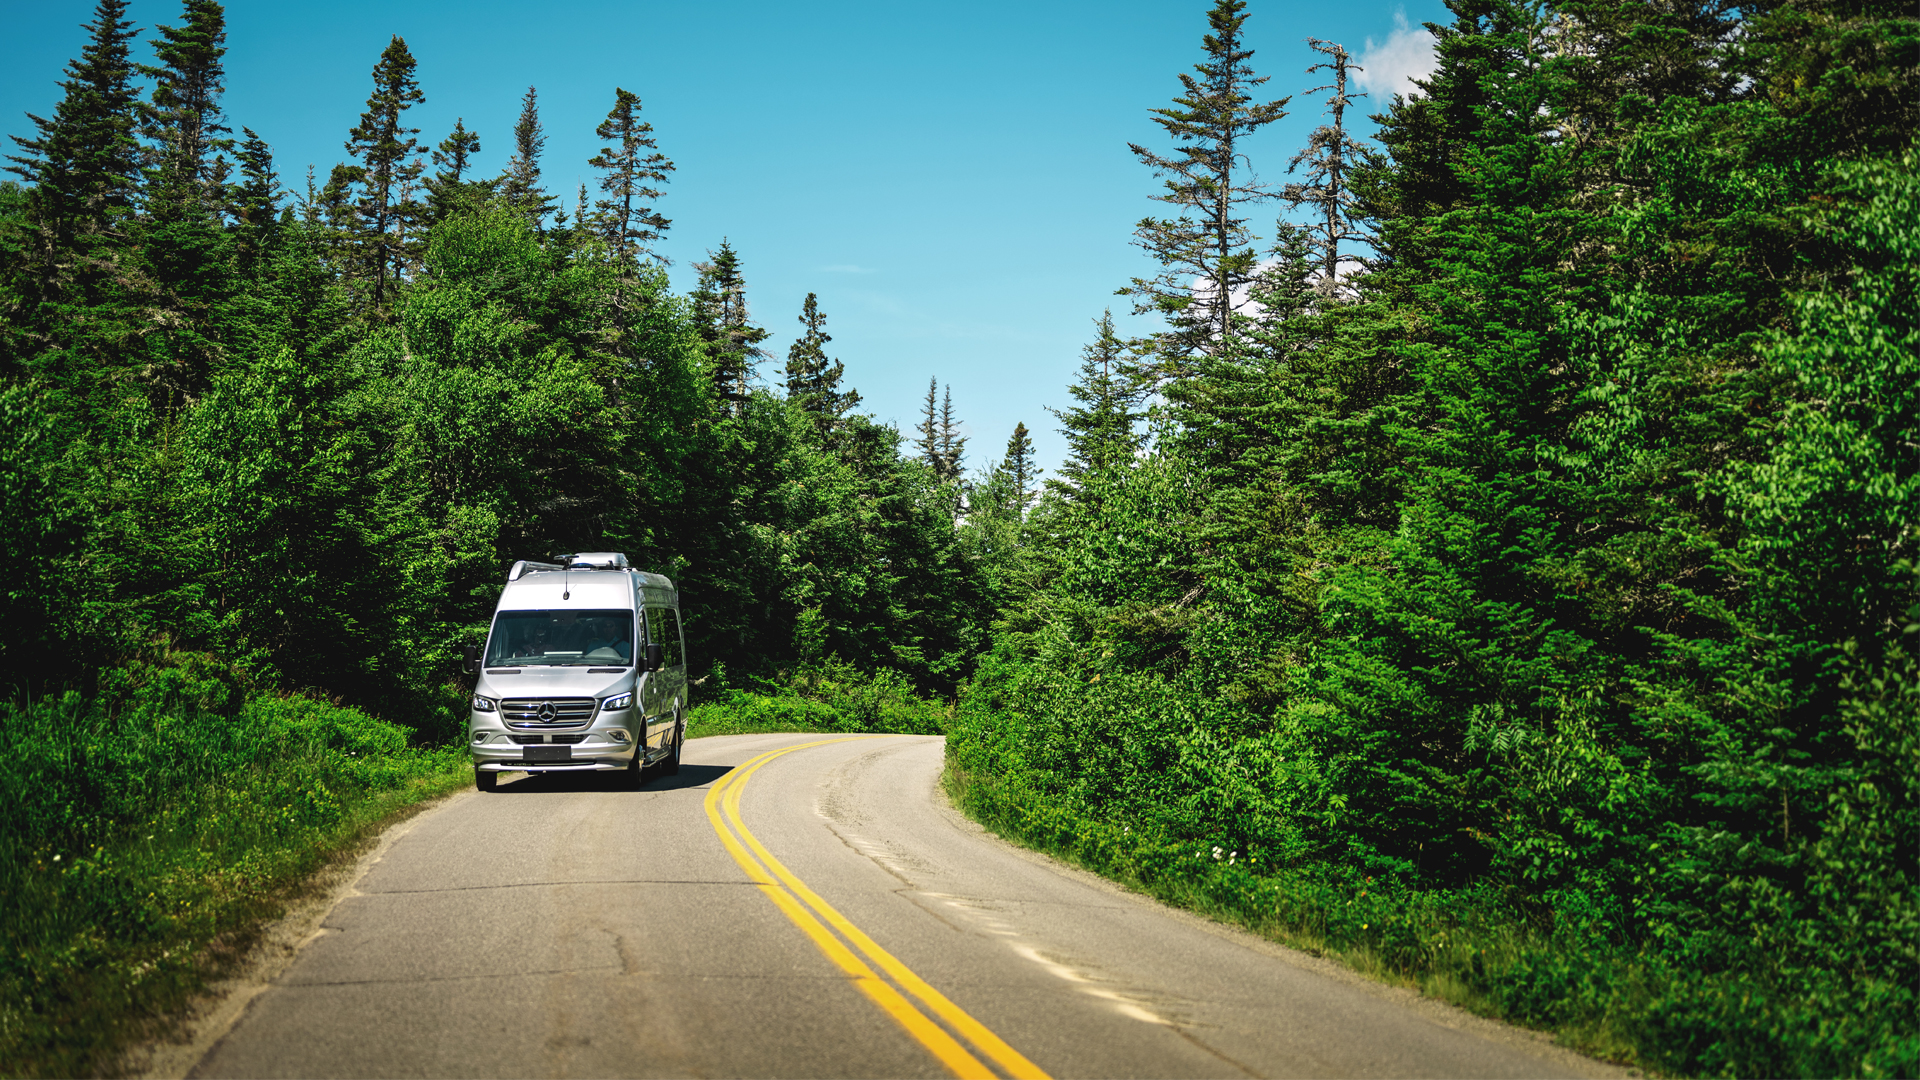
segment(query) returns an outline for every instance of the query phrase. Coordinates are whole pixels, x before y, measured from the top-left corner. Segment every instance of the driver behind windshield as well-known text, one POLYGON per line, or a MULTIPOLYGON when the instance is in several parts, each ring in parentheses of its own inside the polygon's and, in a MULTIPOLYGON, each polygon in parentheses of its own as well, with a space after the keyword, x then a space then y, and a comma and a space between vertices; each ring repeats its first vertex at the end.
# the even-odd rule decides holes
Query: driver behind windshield
POLYGON ((616 656, 623 661, 629 660, 631 655, 631 644, 624 621, 610 618, 593 619, 583 652, 590 659, 609 659, 616 656))

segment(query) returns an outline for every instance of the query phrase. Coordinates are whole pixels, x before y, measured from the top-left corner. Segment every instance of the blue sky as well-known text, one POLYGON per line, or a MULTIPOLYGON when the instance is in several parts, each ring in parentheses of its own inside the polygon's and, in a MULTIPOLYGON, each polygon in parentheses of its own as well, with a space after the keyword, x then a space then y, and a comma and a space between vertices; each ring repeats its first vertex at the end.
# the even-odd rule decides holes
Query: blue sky
MULTIPOLYGON (((366 101, 373 64, 393 33, 408 41, 427 101, 409 114, 431 145, 460 118, 484 140, 477 166, 490 174, 505 166, 522 93, 536 85, 548 142, 543 164, 548 184, 569 208, 617 85, 640 95, 662 150, 679 165, 660 207, 674 222, 664 245, 677 289, 692 286, 692 264, 727 236, 742 258, 754 319, 773 332, 765 378, 777 383, 805 293, 815 291, 863 409, 910 431, 930 377, 951 385, 956 413, 966 424, 969 469, 997 460, 1017 420, 1034 430, 1042 464, 1050 469, 1065 449, 1045 406, 1062 407, 1094 320, 1111 305, 1125 330, 1150 329, 1113 290, 1153 269, 1130 243, 1133 223, 1158 209, 1155 179, 1127 150, 1128 141, 1167 148, 1148 112, 1178 92, 1177 76, 1200 59, 1207 1, 1130 0, 948 3, 418 3, 336 0, 325 5, 239 0, 229 3, 228 116, 270 142, 285 184, 300 187, 309 162, 323 179, 366 101)), ((1252 2, 1247 38, 1273 97, 1295 95, 1290 116, 1265 130, 1250 149, 1257 171, 1275 182, 1320 114, 1305 37, 1336 39, 1367 60, 1371 107, 1385 102, 1397 77, 1423 69, 1420 23, 1446 17, 1440 1, 1252 2)), ((0 132, 30 134, 26 112, 49 114, 64 64, 80 50, 92 2, 5 0, 7 33, 0 43, 0 132)), ((140 27, 178 23, 179 0, 133 0, 130 15, 140 27)))

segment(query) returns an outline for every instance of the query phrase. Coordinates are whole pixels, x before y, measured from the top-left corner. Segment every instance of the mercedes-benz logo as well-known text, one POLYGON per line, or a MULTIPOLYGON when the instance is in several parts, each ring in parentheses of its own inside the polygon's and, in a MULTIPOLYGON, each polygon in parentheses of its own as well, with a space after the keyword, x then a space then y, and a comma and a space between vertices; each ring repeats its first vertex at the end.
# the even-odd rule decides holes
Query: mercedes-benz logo
POLYGON ((556 718, 556 712, 552 701, 543 701, 537 715, 542 722, 549 723, 553 722, 556 718))

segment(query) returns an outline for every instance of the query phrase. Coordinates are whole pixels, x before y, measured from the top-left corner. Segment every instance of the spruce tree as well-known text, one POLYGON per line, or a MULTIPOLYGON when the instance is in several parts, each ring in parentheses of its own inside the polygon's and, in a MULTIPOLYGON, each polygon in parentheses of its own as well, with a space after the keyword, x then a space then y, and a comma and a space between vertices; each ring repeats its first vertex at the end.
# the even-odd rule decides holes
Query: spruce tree
POLYGON ((140 72, 156 81, 143 117, 146 136, 155 144, 148 198, 149 212, 162 215, 177 214, 191 207, 203 214, 219 213, 225 201, 224 162, 214 156, 233 147, 220 102, 224 87, 225 24, 223 6, 214 0, 186 0, 182 27, 156 26, 160 39, 152 43, 159 65, 140 65, 140 72))
POLYGON ((374 90, 358 123, 349 134, 345 149, 361 163, 349 174, 336 171, 336 179, 353 179, 361 188, 354 225, 359 250, 372 286, 374 310, 384 311, 414 252, 410 250, 406 229, 420 214, 420 206, 409 196, 425 165, 417 157, 422 148, 416 137, 421 129, 404 126, 405 110, 426 100, 413 75, 417 66, 403 39, 395 35, 373 69, 374 90))
POLYGON ((1076 498, 1092 477, 1130 462, 1142 443, 1134 425, 1144 414, 1138 410, 1143 391, 1129 376, 1125 342, 1115 334, 1110 310, 1096 321, 1097 337, 1083 351, 1083 360, 1076 380, 1068 390, 1078 404, 1063 410, 1048 409, 1063 425, 1060 431, 1068 440, 1068 455, 1058 471, 1058 478, 1046 481, 1048 488, 1070 499, 1076 498))
POLYGON ((824 330, 825 315, 819 311, 816 294, 808 293, 799 320, 806 329, 790 348, 786 370, 787 399, 809 415, 823 444, 829 442, 849 411, 861 402, 858 391, 839 389, 845 366, 840 360, 827 358, 825 347, 832 339, 824 330))
POLYGON ((650 123, 639 120, 640 97, 617 87, 615 106, 596 130, 596 136, 616 144, 602 149, 587 163, 604 173, 599 186, 608 198, 595 202, 602 237, 623 257, 637 258, 645 256, 665 265, 667 258, 651 251, 649 245, 663 238, 671 222, 650 204, 664 193, 654 185, 666 183, 676 165, 657 149, 650 123))
POLYGON ((914 441, 918 456, 942 483, 957 484, 961 478, 961 465, 966 439, 959 434, 959 425, 953 418, 950 385, 946 390, 943 402, 938 378, 932 378, 923 405, 923 418, 916 427, 917 437, 914 441))
POLYGON ((1332 122, 1315 128, 1306 145, 1289 163, 1289 174, 1306 164, 1306 182, 1286 184, 1281 195, 1291 207, 1309 206, 1317 218, 1308 228, 1320 255, 1321 271, 1318 288, 1323 297, 1332 298, 1341 293, 1339 265, 1342 244, 1365 239, 1366 233, 1354 221, 1355 200, 1346 177, 1353 164, 1366 153, 1366 146, 1348 136, 1344 123, 1344 110, 1354 99, 1367 96, 1362 93, 1349 94, 1347 87, 1349 73, 1363 71, 1340 44, 1309 37, 1309 47, 1331 58, 1306 69, 1309 74, 1325 70, 1332 72, 1332 83, 1310 89, 1307 93, 1333 90, 1326 104, 1332 122))
POLYGON ((1154 197, 1180 210, 1179 218, 1144 218, 1135 229, 1135 242, 1161 264, 1162 270, 1151 278, 1137 278, 1119 292, 1134 298, 1136 312, 1162 314, 1171 328, 1156 337, 1157 373, 1161 378, 1185 375, 1188 357, 1232 350, 1239 336, 1247 289, 1259 267, 1242 207, 1271 195, 1247 167, 1244 141, 1260 128, 1285 116, 1286 99, 1258 103, 1251 93, 1268 80, 1254 74, 1242 35, 1246 6, 1245 0, 1217 0, 1208 14, 1210 32, 1202 38, 1207 59, 1195 68, 1198 76, 1180 74, 1183 92, 1170 107, 1152 110, 1154 119, 1177 146, 1167 155, 1131 143, 1130 150, 1164 180, 1165 192, 1154 197))
POLYGON ((938 477, 943 469, 940 448, 938 402, 938 378, 930 378, 929 387, 924 400, 922 420, 916 427, 917 438, 913 441, 919 457, 938 477))
POLYGON ((509 203, 522 211, 537 229, 541 229, 547 216, 554 209, 555 201, 542 187, 540 159, 546 139, 538 111, 536 88, 530 86, 523 97, 521 111, 514 129, 515 150, 499 183, 501 193, 509 203))
POLYGON ((477 133, 465 128, 463 118, 457 118, 455 128, 431 153, 431 162, 436 171, 424 181, 429 193, 430 216, 436 221, 444 218, 463 197, 476 188, 491 189, 492 182, 473 183, 465 179, 474 155, 482 151, 481 140, 477 133))
POLYGON ((962 474, 962 463, 966 438, 959 434, 960 425, 953 418, 950 383, 945 390, 942 401, 939 428, 939 472, 942 478, 950 482, 957 482, 962 474))
POLYGON ((140 149, 135 136, 140 93, 132 80, 137 71, 130 57, 130 44, 136 32, 125 18, 127 0, 98 0, 82 57, 69 63, 61 88, 64 93, 51 119, 28 114, 38 133, 34 138, 11 137, 23 153, 9 156, 7 170, 20 176, 30 189, 29 216, 36 236, 27 260, 37 268, 43 296, 51 296, 61 267, 68 266, 76 241, 91 248, 130 211, 141 180, 140 149))
POLYGON ((701 275, 690 298, 694 309, 695 324, 707 351, 711 379, 720 400, 737 416, 749 396, 757 363, 768 355, 760 346, 770 332, 751 323, 740 260, 725 237, 719 249, 709 253, 710 260, 693 264, 701 275))
POLYGON ((242 240, 242 260, 248 260, 266 246, 277 227, 281 189, 269 146, 252 130, 243 126, 241 130, 244 138, 236 154, 240 164, 241 182, 231 187, 229 199, 242 240))
POLYGON ((1016 514, 1022 517, 1037 495, 1033 485, 1041 472, 1033 464, 1034 447, 1029 431, 1023 422, 1018 422, 1010 438, 1000 467, 1009 481, 1011 504, 1016 514))

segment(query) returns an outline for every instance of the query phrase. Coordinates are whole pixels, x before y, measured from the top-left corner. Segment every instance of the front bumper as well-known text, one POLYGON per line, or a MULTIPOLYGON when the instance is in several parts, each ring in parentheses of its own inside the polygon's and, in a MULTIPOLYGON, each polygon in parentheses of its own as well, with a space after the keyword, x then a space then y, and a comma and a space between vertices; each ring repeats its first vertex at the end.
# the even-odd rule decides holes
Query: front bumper
MULTIPOLYGON (((623 770, 628 769, 639 750, 633 740, 622 743, 609 738, 603 730, 561 732, 556 734, 578 738, 585 736, 578 742, 568 741, 563 745, 547 742, 519 744, 507 732, 479 729, 473 734, 485 734, 488 741, 475 743, 469 736, 468 750, 477 770, 493 772, 569 772, 623 770), (556 752, 564 749, 567 755, 565 760, 551 760, 556 752)), ((529 733, 513 732, 523 737, 529 733)))

